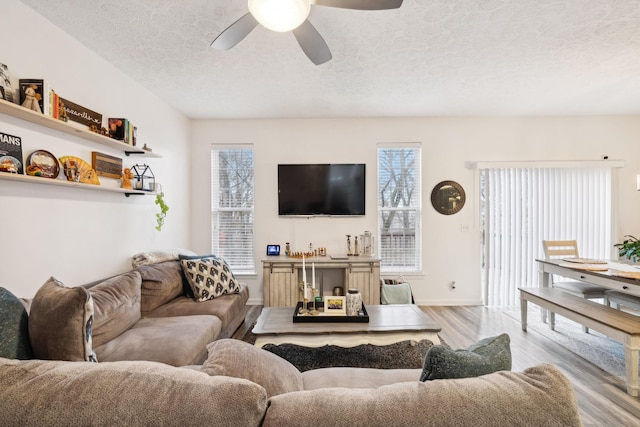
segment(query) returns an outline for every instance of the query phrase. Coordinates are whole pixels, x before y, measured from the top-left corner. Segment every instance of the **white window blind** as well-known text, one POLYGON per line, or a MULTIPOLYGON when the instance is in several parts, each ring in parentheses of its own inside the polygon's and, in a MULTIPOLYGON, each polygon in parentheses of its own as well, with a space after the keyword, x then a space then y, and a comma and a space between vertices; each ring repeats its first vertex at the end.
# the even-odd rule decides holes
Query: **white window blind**
POLYGON ((545 259, 542 240, 577 240, 580 257, 607 259, 611 254, 612 204, 612 170, 608 167, 570 168, 493 168, 480 170, 481 222, 483 233, 483 271, 485 302, 491 306, 517 306, 519 301, 518 287, 539 287, 536 259, 545 259))
POLYGON ((381 262, 381 272, 420 272, 422 256, 421 243, 421 149, 413 144, 409 146, 378 147, 378 199, 379 247, 381 262))
POLYGON ((255 273, 254 244, 254 159, 253 148, 249 146, 241 146, 232 148, 213 145, 211 153, 211 174, 212 178, 211 187, 211 249, 213 253, 225 259, 235 274, 240 273, 251 274, 255 273))

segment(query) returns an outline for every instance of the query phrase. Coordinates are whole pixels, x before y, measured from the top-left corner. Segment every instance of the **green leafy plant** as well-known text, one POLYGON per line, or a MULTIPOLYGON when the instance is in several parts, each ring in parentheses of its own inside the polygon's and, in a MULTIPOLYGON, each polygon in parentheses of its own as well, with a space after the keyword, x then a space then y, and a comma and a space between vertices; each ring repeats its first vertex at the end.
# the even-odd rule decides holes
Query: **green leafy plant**
POLYGON ((156 194, 155 204, 159 206, 161 212, 156 213, 156 217, 157 223, 156 230, 161 231, 167 212, 169 209, 168 205, 164 202, 164 194, 162 191, 156 194))
POLYGON ((620 257, 627 258, 634 262, 640 259, 640 240, 635 237, 630 235, 626 235, 622 243, 615 244, 614 247, 618 248, 619 254, 620 257))

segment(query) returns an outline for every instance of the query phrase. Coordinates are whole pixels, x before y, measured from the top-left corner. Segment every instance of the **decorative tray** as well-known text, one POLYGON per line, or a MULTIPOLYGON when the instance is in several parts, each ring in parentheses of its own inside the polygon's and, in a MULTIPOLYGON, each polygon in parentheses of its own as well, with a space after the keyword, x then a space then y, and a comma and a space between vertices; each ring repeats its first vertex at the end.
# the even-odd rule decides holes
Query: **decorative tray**
MULTIPOLYGON (((299 315, 298 313, 302 306, 303 302, 298 302, 293 314, 293 322, 296 323, 369 323, 369 316, 363 303, 362 308, 359 316, 335 315, 329 315, 320 310, 320 315, 299 315)), ((324 308, 322 303, 315 306, 321 310, 324 308)))

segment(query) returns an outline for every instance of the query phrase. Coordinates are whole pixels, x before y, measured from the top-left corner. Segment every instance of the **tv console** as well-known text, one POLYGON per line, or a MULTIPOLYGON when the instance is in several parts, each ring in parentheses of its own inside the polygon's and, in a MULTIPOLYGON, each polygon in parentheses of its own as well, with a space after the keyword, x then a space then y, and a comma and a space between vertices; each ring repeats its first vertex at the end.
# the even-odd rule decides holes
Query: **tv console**
MULTIPOLYGON (((348 288, 356 288, 360 290, 364 303, 368 305, 375 305, 380 304, 380 258, 365 256, 349 256, 344 259, 333 259, 329 256, 305 258, 305 264, 307 279, 310 287, 312 282, 312 265, 315 265, 317 285, 323 295, 330 295, 334 287, 342 287, 344 296, 348 288), (330 280, 321 280, 325 273, 334 277, 330 280)), ((295 307, 302 295, 300 285, 302 281, 302 259, 281 256, 262 259, 263 269, 263 290, 265 307, 295 307)))

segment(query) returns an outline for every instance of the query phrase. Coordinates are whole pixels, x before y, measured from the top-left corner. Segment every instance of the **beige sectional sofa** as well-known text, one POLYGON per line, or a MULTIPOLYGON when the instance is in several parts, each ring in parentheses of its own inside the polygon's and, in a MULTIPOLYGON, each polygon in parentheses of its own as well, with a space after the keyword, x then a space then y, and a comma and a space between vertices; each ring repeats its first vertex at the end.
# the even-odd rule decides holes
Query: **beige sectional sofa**
POLYGON ((51 278, 33 298, 30 317, 17 297, 0 287, 0 425, 5 426, 218 426, 287 426, 294 425, 333 426, 582 426, 573 389, 567 378, 556 368, 546 363, 517 373, 505 370, 473 378, 419 381, 422 369, 327 368, 300 372, 292 364, 272 353, 239 340, 226 339, 243 320, 248 293, 244 286, 239 294, 222 296, 206 302, 196 302, 185 296, 178 261, 169 261, 141 267, 111 278, 80 287, 68 288, 51 278), (42 351, 65 357, 43 357, 42 351))
POLYGON ((30 336, 36 357, 43 359, 72 360, 86 360, 83 351, 61 353, 54 346, 66 345, 69 349, 75 346, 65 344, 69 334, 60 334, 61 329, 70 329, 72 333, 83 326, 84 305, 67 296, 73 293, 77 301, 87 297, 82 293, 88 293, 93 301, 94 317, 91 336, 93 349, 99 362, 134 360, 154 361, 176 366, 200 364, 207 358, 206 345, 217 339, 229 337, 244 322, 249 294, 247 285, 240 284, 240 293, 221 296, 208 301, 198 302, 185 295, 185 281, 179 260, 173 260, 154 264, 141 266, 122 274, 77 288, 65 288, 51 279, 38 292, 32 301, 26 301, 30 309, 29 326, 30 336), (60 311, 65 311, 69 317, 61 324, 51 320, 57 318, 60 311), (52 299, 58 304, 65 300, 70 300, 65 307, 52 307, 52 299), (69 321, 78 321, 78 328, 69 328, 69 321))
POLYGON ((273 354, 240 341, 222 339, 209 345, 209 357, 201 367, 179 368, 152 362, 105 362, 101 363, 0 359, 0 412, 6 426, 90 425, 97 426, 278 426, 311 425, 320 427, 351 426, 581 426, 574 392, 567 378, 552 365, 544 364, 519 372, 502 371, 474 378, 418 381, 421 369, 324 368, 301 373, 286 361, 273 354))

